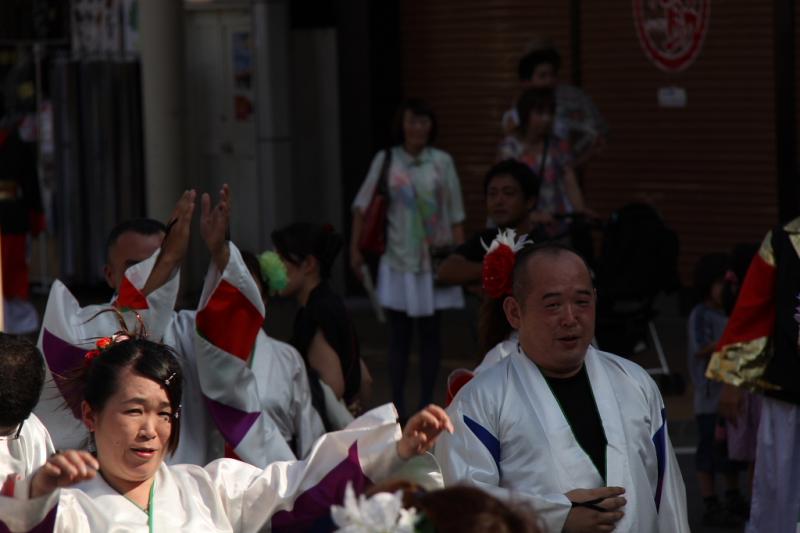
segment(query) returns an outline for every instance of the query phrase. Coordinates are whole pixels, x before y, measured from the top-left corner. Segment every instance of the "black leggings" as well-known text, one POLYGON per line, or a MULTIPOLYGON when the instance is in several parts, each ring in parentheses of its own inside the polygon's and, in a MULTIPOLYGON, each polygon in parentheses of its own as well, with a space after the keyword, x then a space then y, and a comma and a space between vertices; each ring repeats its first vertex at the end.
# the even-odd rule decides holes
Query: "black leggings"
POLYGON ((433 392, 440 364, 441 354, 440 321, 440 313, 436 312, 431 316, 411 318, 404 312, 388 310, 389 336, 389 369, 394 403, 401 417, 405 418, 407 414, 405 410, 405 386, 409 356, 411 348, 414 321, 418 323, 420 340, 419 358, 421 387, 420 403, 419 408, 424 407, 433 401, 433 392))

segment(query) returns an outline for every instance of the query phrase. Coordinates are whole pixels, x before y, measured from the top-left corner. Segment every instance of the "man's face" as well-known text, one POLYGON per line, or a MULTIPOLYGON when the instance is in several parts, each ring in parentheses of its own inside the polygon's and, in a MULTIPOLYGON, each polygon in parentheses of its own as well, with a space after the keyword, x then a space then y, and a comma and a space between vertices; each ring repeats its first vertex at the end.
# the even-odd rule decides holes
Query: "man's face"
POLYGON ((490 179, 486 192, 486 199, 487 213, 499 228, 514 228, 520 225, 528 215, 529 211, 534 207, 537 197, 526 198, 518 181, 508 174, 500 174, 490 179))
POLYGON ((160 247, 165 235, 161 232, 150 235, 144 235, 130 231, 121 234, 108 251, 107 263, 104 270, 107 283, 114 291, 118 290, 123 276, 126 269, 150 257, 160 247))
POLYGON ((553 65, 548 63, 544 63, 537 65, 532 74, 531 78, 527 80, 526 87, 531 88, 555 88, 557 81, 557 77, 555 69, 553 65))
POLYGON ((572 253, 565 251, 556 255, 542 254, 530 259, 527 266, 527 295, 521 303, 511 296, 503 303, 509 323, 519 331, 520 343, 526 354, 548 375, 567 377, 580 369, 587 349, 594 335, 596 297, 587 268, 579 257, 572 253))

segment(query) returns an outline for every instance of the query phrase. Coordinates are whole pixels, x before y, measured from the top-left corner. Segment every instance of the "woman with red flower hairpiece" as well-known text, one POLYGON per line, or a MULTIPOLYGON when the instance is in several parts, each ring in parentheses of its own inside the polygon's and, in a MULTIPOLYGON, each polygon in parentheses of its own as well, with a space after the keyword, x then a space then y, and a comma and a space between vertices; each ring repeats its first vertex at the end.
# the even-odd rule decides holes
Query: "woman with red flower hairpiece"
POLYGON ((480 353, 485 354, 481 363, 473 372, 465 369, 457 369, 448 376, 447 403, 451 401, 459 389, 477 373, 501 360, 516 348, 517 334, 508 322, 503 309, 503 300, 512 294, 513 285, 512 276, 517 255, 523 248, 533 242, 523 235, 518 238, 514 229, 501 230, 489 246, 482 242, 486 252, 483 262, 482 285, 485 297, 481 305, 479 323, 479 339, 480 353))

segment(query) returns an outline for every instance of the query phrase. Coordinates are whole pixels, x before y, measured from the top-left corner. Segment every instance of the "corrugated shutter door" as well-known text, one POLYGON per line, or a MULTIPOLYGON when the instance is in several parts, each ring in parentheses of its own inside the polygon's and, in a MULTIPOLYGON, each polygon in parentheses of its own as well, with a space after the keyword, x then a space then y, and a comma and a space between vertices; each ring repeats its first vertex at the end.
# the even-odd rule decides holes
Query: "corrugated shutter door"
POLYGON ((684 282, 689 282, 691 270, 699 255, 717 251, 729 251, 736 242, 758 241, 777 220, 772 2, 711 2, 710 26, 703 48, 694 63, 681 73, 668 74, 656 68, 643 53, 636 34, 630 2, 611 4, 602 0, 587 0, 582 3, 583 84, 611 126, 611 135, 605 155, 592 162, 584 184, 589 205, 605 214, 628 202, 643 199, 652 200, 681 239, 681 271, 684 282), (679 86, 686 90, 689 104, 683 109, 666 109, 657 107, 658 87, 679 86))
POLYGON ((429 101, 438 115, 440 135, 437 145, 453 156, 460 175, 468 217, 467 230, 474 231, 485 225, 485 207, 482 186, 483 177, 495 158, 497 144, 501 138, 500 122, 503 112, 511 106, 518 88, 516 73, 517 60, 525 46, 535 34, 550 36, 563 56, 562 73, 569 73, 569 2, 519 1, 409 0, 401 3, 401 27, 403 62, 404 95, 421 97, 429 101))

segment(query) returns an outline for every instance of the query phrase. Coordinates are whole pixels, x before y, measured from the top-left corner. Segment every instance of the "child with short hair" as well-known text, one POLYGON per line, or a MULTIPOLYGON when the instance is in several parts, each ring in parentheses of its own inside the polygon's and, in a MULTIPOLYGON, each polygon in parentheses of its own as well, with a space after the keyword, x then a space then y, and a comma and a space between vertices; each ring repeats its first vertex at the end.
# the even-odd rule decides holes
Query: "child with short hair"
POLYGON ((743 517, 733 512, 734 504, 741 501, 738 483, 739 472, 736 464, 729 460, 725 449, 723 420, 718 416, 719 397, 722 384, 706 378, 705 374, 708 363, 723 332, 727 323, 724 294, 726 273, 730 262, 728 254, 716 253, 701 257, 694 269, 694 287, 700 302, 691 311, 688 321, 688 360, 690 374, 694 388, 694 407, 698 432, 698 443, 695 457, 698 483, 705 507, 702 523, 707 526, 735 526, 742 522, 743 517), (715 473, 723 473, 726 484, 726 506, 722 505, 717 496, 714 484, 715 473))

